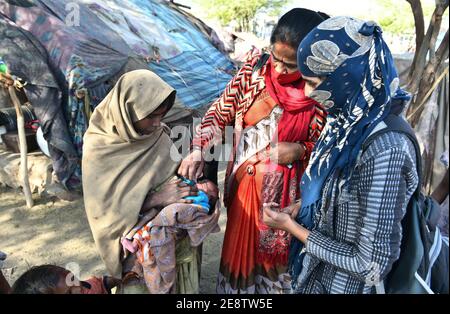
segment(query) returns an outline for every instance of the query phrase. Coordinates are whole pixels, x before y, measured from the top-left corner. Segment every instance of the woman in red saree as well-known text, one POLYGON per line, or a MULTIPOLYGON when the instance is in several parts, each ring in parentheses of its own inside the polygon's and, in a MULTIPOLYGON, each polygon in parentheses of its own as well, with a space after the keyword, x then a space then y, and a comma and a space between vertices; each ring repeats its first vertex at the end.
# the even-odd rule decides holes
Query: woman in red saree
POLYGON ((325 123, 325 113, 318 104, 304 95, 304 83, 297 68, 296 53, 299 43, 308 32, 324 20, 324 15, 305 9, 293 9, 282 17, 275 28, 271 38, 271 54, 254 56, 246 62, 239 72, 228 85, 224 93, 210 108, 203 119, 193 143, 194 150, 181 164, 179 174, 192 179, 197 179, 202 172, 204 153, 214 144, 222 141, 222 135, 226 126, 234 126, 234 139, 233 152, 227 168, 224 203, 227 208, 227 221, 217 288, 217 293, 285 293, 290 291, 290 278, 287 272, 287 264, 290 235, 285 232, 269 228, 262 221, 262 208, 264 203, 277 203, 283 208, 293 209, 296 202, 299 198, 299 181, 308 162, 311 151, 325 123))

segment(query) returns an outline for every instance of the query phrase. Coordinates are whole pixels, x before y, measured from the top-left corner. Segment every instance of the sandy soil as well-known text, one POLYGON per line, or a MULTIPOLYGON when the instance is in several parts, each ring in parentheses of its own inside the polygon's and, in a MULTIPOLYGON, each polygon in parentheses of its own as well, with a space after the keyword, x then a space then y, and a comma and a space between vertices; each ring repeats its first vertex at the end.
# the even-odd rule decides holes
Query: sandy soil
MULTIPOLYGON (((105 275, 106 271, 96 249, 89 227, 85 213, 82 199, 78 199, 72 202, 58 200, 54 197, 41 197, 34 194, 35 206, 31 209, 26 208, 23 195, 18 191, 0 185, 0 250, 9 255, 3 267, 3 272, 8 281, 12 283, 24 272, 31 267, 44 264, 53 264, 63 266, 69 265, 70 270, 75 265, 79 265, 80 276, 83 280, 92 275, 105 275)), ((210 235, 203 245, 203 261, 200 285, 200 293, 215 293, 216 276, 218 271, 224 231, 226 222, 226 214, 223 209, 220 220, 221 232, 210 235)), ((223 169, 218 176, 223 183, 224 173, 223 169)))

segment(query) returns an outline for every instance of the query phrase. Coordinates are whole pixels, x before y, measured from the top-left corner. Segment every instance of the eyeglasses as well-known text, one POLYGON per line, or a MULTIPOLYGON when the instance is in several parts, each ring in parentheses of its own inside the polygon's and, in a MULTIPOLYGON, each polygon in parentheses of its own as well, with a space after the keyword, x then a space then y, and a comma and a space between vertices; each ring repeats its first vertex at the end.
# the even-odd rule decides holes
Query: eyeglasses
POLYGON ((287 63, 279 59, 274 55, 273 50, 270 51, 270 52, 274 62, 283 64, 283 66, 287 69, 292 71, 297 69, 298 67, 298 65, 297 64, 287 63))

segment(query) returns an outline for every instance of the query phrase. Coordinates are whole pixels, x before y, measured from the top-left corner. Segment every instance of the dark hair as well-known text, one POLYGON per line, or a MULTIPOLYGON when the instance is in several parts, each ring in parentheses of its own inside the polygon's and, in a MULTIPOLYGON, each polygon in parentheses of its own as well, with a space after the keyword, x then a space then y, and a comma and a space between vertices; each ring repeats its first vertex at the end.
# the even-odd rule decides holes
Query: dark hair
POLYGON ((52 265, 45 265, 32 268, 23 274, 14 284, 12 288, 12 294, 50 294, 52 289, 56 287, 60 279, 61 274, 66 270, 60 267, 52 265))
POLYGON ((330 18, 331 17, 327 14, 323 12, 318 11, 317 13, 324 19, 322 20, 326 20, 330 18))
POLYGON ((286 43, 296 50, 301 42, 308 33, 325 20, 330 17, 326 14, 321 12, 317 12, 301 8, 295 8, 283 15, 278 22, 273 31, 271 37, 271 44, 274 44, 278 42, 286 43))

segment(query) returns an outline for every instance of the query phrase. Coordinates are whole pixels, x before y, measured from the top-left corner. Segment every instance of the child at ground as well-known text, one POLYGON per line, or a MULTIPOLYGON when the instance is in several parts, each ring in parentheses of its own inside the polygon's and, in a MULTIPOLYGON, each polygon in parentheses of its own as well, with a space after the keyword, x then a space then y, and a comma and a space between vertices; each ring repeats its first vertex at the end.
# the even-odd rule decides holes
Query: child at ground
POLYGON ((70 271, 61 267, 53 265, 43 265, 41 266, 33 267, 22 275, 14 284, 12 288, 12 294, 111 294, 111 289, 118 286, 120 284, 120 280, 105 276, 104 278, 93 277, 86 281, 81 281, 70 271))

